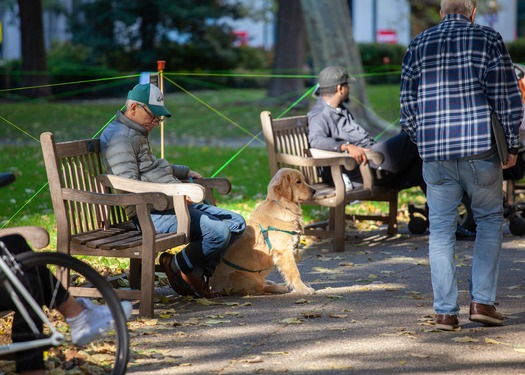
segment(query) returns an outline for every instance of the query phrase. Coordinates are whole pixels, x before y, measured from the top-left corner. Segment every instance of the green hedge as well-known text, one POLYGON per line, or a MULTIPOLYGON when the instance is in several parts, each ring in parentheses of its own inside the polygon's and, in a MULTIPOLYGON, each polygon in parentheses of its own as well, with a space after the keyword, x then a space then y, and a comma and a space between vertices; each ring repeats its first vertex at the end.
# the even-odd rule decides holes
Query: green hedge
POLYGON ((363 68, 366 75, 366 79, 367 83, 372 84, 399 83, 402 60, 406 50, 406 46, 395 44, 373 43, 361 43, 359 46, 363 68))
POLYGON ((519 38, 514 41, 506 43, 509 53, 513 61, 513 62, 518 63, 525 64, 525 38, 519 38))

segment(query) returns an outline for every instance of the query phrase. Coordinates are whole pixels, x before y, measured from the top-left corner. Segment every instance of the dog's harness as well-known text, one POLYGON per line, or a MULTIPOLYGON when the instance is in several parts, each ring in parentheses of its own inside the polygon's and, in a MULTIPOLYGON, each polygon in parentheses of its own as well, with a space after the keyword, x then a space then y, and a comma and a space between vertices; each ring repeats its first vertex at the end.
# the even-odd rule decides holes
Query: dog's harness
POLYGON ((268 232, 271 231, 277 231, 285 233, 292 235, 296 235, 300 234, 299 232, 283 230, 276 228, 272 227, 268 227, 268 229, 265 229, 259 224, 262 234, 265 240, 265 242, 267 246, 270 251, 272 250, 272 246, 268 236, 268 232))
MULTIPOLYGON (((268 227, 268 229, 265 229, 259 224, 260 229, 266 244, 271 253, 272 247, 271 242, 270 242, 268 234, 269 231, 277 231, 285 233, 292 235, 297 235, 301 232, 283 230, 273 227, 268 227)), ((235 269, 248 272, 255 273, 259 273, 266 270, 273 268, 273 264, 272 266, 257 270, 250 270, 243 267, 237 265, 231 262, 224 258, 221 260, 227 265, 235 269)))

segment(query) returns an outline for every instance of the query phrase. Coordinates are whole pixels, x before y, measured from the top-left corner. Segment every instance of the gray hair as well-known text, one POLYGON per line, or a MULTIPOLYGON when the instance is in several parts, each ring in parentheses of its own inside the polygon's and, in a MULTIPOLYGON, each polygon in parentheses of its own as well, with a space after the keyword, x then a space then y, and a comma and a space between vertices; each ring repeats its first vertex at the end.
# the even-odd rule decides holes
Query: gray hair
POLYGON ((125 109, 128 110, 132 103, 136 103, 144 105, 144 103, 136 101, 137 100, 127 99, 125 103, 125 109))
POLYGON ((443 15, 454 14, 454 13, 461 14, 467 17, 470 17, 477 6, 477 0, 441 0, 441 10, 443 15))

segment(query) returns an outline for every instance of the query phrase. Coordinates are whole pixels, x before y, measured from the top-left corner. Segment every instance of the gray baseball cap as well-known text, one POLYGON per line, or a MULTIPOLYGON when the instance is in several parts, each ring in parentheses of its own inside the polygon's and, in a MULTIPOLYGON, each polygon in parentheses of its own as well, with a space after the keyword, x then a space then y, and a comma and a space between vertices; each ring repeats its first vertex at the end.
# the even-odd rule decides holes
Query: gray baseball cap
POLYGON ((318 82, 320 88, 331 87, 347 83, 355 83, 356 79, 348 75, 346 69, 340 66, 328 66, 319 73, 318 82))

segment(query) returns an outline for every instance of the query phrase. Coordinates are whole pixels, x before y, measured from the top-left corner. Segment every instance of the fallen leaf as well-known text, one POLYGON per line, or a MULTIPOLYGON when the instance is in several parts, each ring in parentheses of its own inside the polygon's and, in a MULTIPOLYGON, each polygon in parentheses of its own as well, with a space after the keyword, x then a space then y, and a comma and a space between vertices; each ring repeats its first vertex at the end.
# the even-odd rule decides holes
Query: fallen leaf
POLYGON ((467 336, 463 337, 457 337, 450 340, 461 343, 475 342, 479 342, 479 339, 472 338, 467 336))
POLYGON ((496 340, 489 338, 485 338, 485 343, 490 344, 504 344, 496 340))
POLYGON ((340 272, 340 271, 336 269, 332 269, 320 267, 313 267, 312 270, 317 272, 320 273, 335 274, 339 274, 340 272))
POLYGON ((260 355, 256 357, 249 359, 245 359, 239 361, 242 363, 259 363, 263 362, 263 361, 260 355))
POLYGON ((231 320, 222 320, 214 319, 210 319, 206 321, 202 324, 209 325, 214 325, 227 323, 231 323, 231 320))
POLYGON ((299 319, 294 317, 295 318, 289 318, 281 320, 280 323, 291 324, 301 324, 303 323, 302 320, 299 319))
POLYGON ((261 352, 261 354, 266 355, 289 355, 289 352, 284 352, 284 351, 282 352, 261 352))
POLYGON ((302 316, 307 319, 321 318, 322 315, 320 313, 308 312, 304 312, 303 314, 302 312, 302 316))

